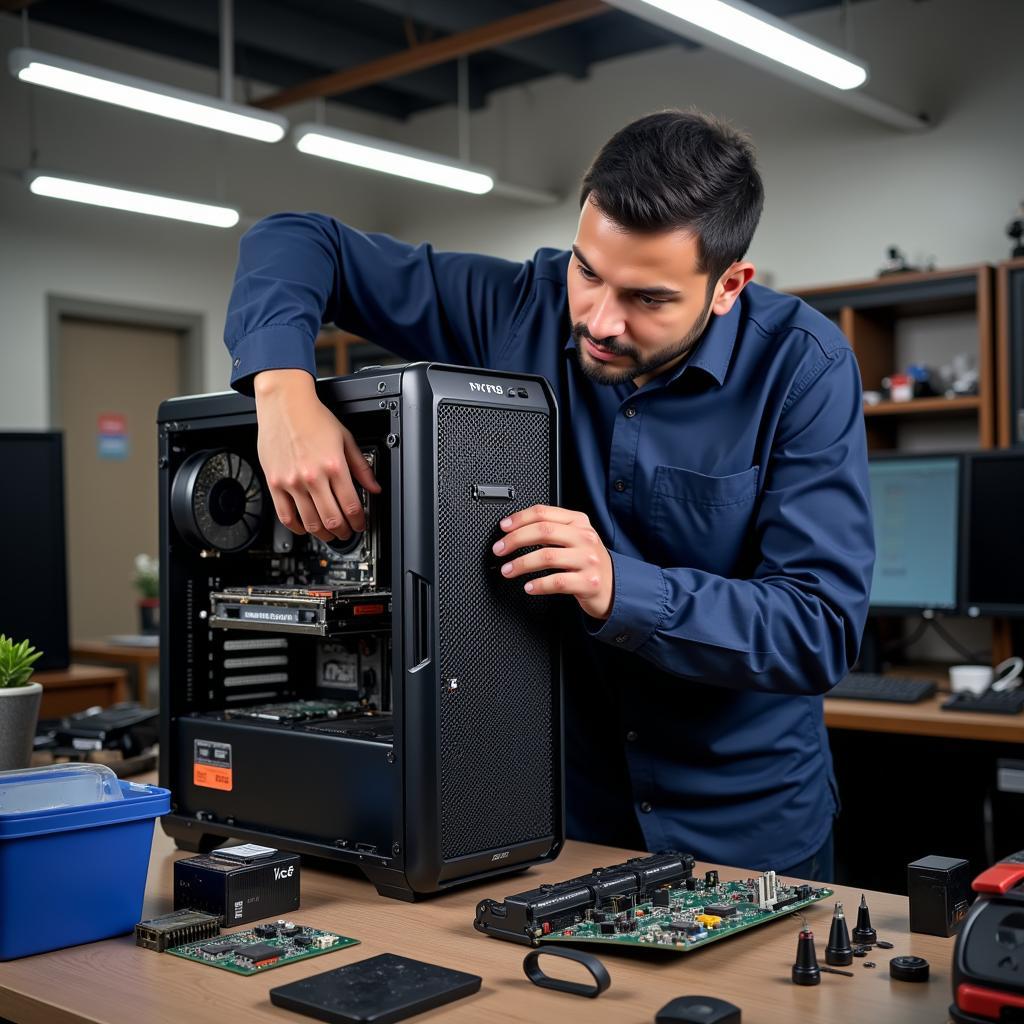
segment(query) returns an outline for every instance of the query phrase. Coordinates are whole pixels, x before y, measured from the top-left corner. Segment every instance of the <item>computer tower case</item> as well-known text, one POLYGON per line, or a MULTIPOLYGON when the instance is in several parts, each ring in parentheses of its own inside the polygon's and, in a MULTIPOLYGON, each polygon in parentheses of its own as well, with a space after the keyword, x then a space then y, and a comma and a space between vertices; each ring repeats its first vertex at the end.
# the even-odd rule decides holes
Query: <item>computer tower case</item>
POLYGON ((230 837, 357 865, 384 895, 410 900, 465 882, 514 871, 556 856, 564 843, 561 681, 557 600, 525 594, 522 580, 506 581, 491 550, 505 515, 537 503, 558 504, 558 422, 552 390, 543 378, 433 364, 380 367, 316 383, 320 399, 352 431, 384 491, 363 497, 368 529, 346 544, 293 535, 279 524, 258 462, 255 405, 233 392, 172 399, 158 413, 161 520, 161 783, 172 791, 172 809, 162 826, 181 848, 204 853, 230 837))

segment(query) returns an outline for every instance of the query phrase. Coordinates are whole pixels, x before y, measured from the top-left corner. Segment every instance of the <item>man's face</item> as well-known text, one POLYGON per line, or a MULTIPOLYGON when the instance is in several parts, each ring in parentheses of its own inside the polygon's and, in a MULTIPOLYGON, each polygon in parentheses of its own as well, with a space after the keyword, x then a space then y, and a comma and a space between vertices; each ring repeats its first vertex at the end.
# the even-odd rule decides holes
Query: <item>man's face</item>
POLYGON ((680 229, 651 235, 625 231, 588 199, 583 205, 568 271, 568 303, 579 364, 586 375, 601 384, 616 384, 632 379, 638 386, 679 364, 701 336, 710 318, 713 299, 708 275, 698 271, 698 249, 696 236, 680 229))

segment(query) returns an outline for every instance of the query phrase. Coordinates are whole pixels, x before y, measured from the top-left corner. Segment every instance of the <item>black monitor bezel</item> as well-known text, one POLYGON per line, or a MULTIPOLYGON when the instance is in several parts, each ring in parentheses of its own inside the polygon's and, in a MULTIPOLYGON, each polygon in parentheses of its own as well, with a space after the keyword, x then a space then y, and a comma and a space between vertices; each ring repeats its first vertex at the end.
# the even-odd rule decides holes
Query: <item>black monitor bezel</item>
MULTIPOLYGON (((964 460, 967 453, 962 451, 878 452, 869 452, 869 463, 880 462, 917 461, 939 459, 951 459, 958 463, 957 493, 956 497, 958 521, 956 531, 956 547, 953 553, 954 561, 954 602, 952 606, 938 605, 869 605, 869 615, 876 617, 892 617, 929 615, 960 616, 964 610, 963 598, 965 579, 963 556, 965 543, 964 524, 965 498, 964 477, 965 469, 964 460)), ((872 529, 874 530, 874 506, 872 502, 872 529)))
POLYGON ((58 646, 56 650, 50 644, 35 666, 35 671, 62 671, 67 669, 71 663, 70 618, 70 596, 68 590, 66 495, 64 473, 64 435, 62 430, 0 430, 0 441, 45 443, 55 450, 56 458, 49 462, 53 475, 50 482, 61 498, 59 511, 60 523, 59 538, 51 538, 52 545, 59 545, 56 561, 58 567, 56 571, 60 578, 50 578, 51 593, 59 596, 55 607, 51 603, 48 614, 52 618, 57 615, 58 646))
POLYGON ((1007 448, 982 450, 965 453, 961 474, 961 533, 958 560, 960 583, 959 598, 964 614, 971 618, 996 617, 1024 618, 1024 600, 1020 605, 968 602, 968 581, 970 565, 970 554, 969 550, 973 467, 976 461, 996 461, 1010 459, 1024 460, 1024 447, 1007 448))

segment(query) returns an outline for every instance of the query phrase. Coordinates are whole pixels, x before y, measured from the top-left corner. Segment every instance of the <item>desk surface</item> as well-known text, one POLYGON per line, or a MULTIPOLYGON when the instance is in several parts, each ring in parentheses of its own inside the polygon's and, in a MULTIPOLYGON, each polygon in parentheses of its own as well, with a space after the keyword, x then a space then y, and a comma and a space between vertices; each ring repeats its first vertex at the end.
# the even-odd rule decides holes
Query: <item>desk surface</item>
POLYGON ((143 663, 147 665, 159 663, 159 645, 127 644, 119 644, 104 640, 83 640, 73 642, 71 648, 72 657, 91 660, 111 660, 143 663))
POLYGON ((925 700, 914 704, 846 699, 824 699, 825 726, 833 728, 995 742, 1024 743, 1024 713, 1012 715, 970 712, 943 711, 939 705, 949 697, 949 693, 941 692, 925 700))
POLYGON ((68 689, 95 683, 108 683, 112 680, 124 681, 126 674, 123 669, 90 665, 71 664, 65 669, 44 670, 33 674, 32 679, 41 683, 45 687, 68 689))
MULTIPOLYGON (((300 1021, 309 1019, 271 1005, 269 988, 388 951, 482 975, 481 992, 424 1016, 424 1020, 491 1024, 585 1019, 589 1022, 653 1022, 656 1011, 679 994, 714 994, 740 1006, 745 1024, 886 1021, 946 1022, 953 940, 908 933, 908 900, 891 894, 867 893, 874 926, 896 948, 873 951, 874 970, 855 959, 852 978, 826 974, 817 988, 796 987, 789 981, 799 927, 795 918, 777 922, 685 955, 649 958, 601 953, 613 981, 609 990, 595 1001, 539 989, 526 980, 521 964, 529 948, 486 937, 472 928, 475 905, 483 897, 501 898, 544 881, 554 881, 624 859, 624 851, 570 842, 559 860, 548 866, 411 905, 382 898, 360 877, 303 869, 302 905, 293 920, 362 939, 362 945, 248 978, 141 949, 127 936, 0 964, 0 1016, 21 1024, 157 1024, 300 1021), (888 959, 899 954, 920 954, 931 962, 931 981, 922 985, 890 980, 888 959)), ((144 916, 169 912, 173 859, 183 856, 157 826, 153 847, 144 916)), ((813 907, 807 913, 822 963, 832 909, 831 902, 813 907)), ((853 921, 861 891, 836 887, 853 921)), ((723 879, 749 876, 749 872, 720 868, 723 879)), ((559 977, 583 978, 571 969, 548 968, 559 977)))

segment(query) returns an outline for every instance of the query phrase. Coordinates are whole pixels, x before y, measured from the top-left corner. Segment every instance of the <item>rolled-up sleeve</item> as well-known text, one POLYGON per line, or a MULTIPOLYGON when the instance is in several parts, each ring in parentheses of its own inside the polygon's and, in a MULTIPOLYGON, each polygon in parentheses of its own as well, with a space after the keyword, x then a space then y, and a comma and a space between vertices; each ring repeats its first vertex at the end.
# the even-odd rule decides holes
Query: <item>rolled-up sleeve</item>
POLYGON ((633 650, 668 673, 726 687, 799 694, 822 693, 841 679, 856 659, 868 608, 874 549, 860 376, 852 351, 844 344, 822 357, 791 389, 777 427, 753 528, 760 561, 750 578, 733 579, 686 567, 662 567, 613 552, 614 596, 610 617, 602 623, 591 622, 592 635, 623 650, 633 650))

